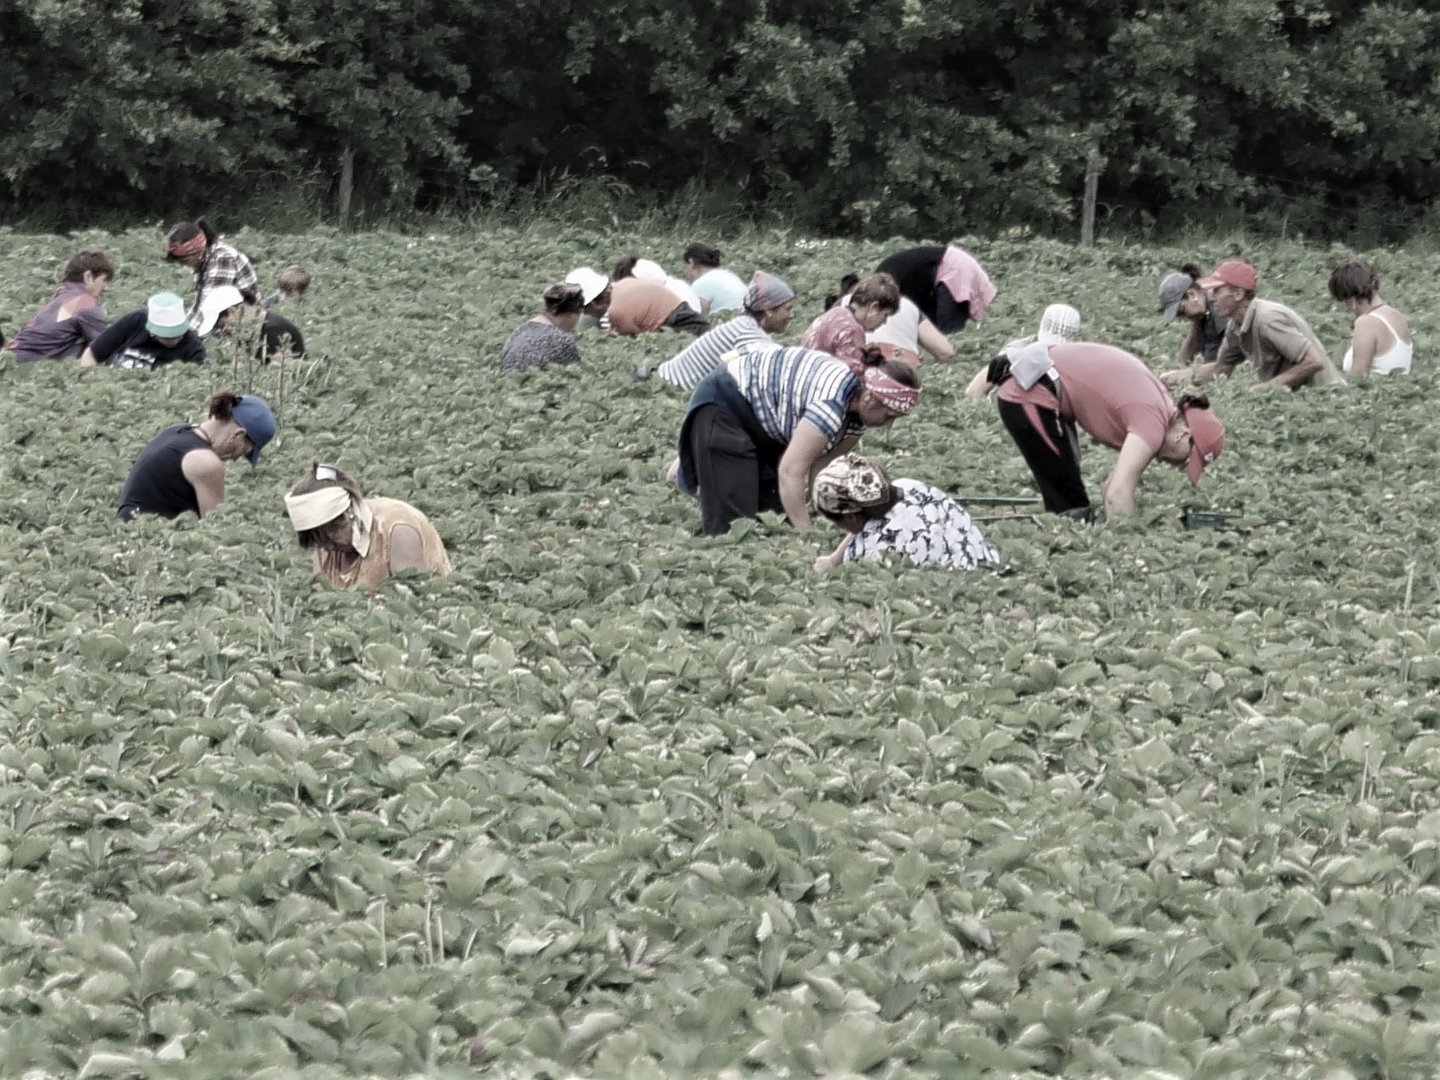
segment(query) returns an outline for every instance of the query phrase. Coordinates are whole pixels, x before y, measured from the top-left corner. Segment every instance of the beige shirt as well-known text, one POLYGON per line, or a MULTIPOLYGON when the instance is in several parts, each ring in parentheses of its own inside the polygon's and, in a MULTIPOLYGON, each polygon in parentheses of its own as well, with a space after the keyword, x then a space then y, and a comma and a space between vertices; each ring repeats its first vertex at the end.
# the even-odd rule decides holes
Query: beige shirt
POLYGON ((1324 360, 1324 367, 1304 385, 1337 385, 1345 381, 1330 359, 1324 347, 1303 318, 1291 308, 1278 302, 1256 299, 1251 302, 1242 323, 1230 320, 1217 356, 1217 362, 1230 367, 1251 359, 1260 381, 1268 381, 1296 366, 1312 346, 1324 360))
POLYGON ((391 533, 396 525, 408 525, 416 530, 421 538, 425 570, 444 576, 448 575, 452 568, 439 534, 423 513, 403 501, 380 497, 372 497, 365 500, 373 515, 369 549, 365 557, 351 564, 342 572, 339 568, 338 552, 315 549, 315 569, 337 586, 350 587, 357 584, 376 585, 390 576, 391 533))

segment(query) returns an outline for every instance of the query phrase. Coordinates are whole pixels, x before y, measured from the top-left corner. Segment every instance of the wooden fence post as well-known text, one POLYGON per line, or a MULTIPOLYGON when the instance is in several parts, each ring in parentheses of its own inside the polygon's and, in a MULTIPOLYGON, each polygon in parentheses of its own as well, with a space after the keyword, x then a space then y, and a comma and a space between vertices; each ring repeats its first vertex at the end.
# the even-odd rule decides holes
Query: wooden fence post
POLYGON ((1100 160, 1098 152, 1092 151, 1087 160, 1087 167, 1085 175, 1080 242, 1083 247, 1094 247, 1094 229, 1100 172, 1100 160))
POLYGON ((350 214, 353 191, 354 173, 354 152, 352 147, 348 145, 342 150, 337 206, 339 225, 343 228, 347 223, 350 214))

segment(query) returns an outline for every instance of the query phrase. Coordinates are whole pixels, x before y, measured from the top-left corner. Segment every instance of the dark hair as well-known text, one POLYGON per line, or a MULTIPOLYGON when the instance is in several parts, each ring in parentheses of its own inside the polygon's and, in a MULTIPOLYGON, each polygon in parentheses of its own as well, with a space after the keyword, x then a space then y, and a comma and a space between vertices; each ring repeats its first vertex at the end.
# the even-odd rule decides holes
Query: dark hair
POLYGON ((1336 267, 1329 280, 1329 290, 1334 300, 1342 302, 1352 299, 1361 300, 1369 300, 1379 291, 1379 279, 1366 263, 1356 260, 1352 260, 1343 263, 1336 267))
POLYGON ((207 407, 208 416, 221 421, 228 421, 232 419, 234 407, 240 403, 242 396, 228 390, 222 390, 213 394, 209 400, 207 407))
POLYGON ((85 249, 73 255, 64 268, 62 282, 82 282, 87 272, 114 280, 115 272, 114 265, 104 253, 97 249, 85 249))
POLYGON ((546 315, 554 316, 580 314, 584 308, 583 291, 579 285, 567 282, 560 282, 548 286, 543 295, 546 315))
POLYGON ((1179 272, 1185 274, 1191 278, 1193 283, 1199 280, 1202 275, 1202 269, 1196 264, 1188 262, 1181 264, 1178 268, 1179 272))
POLYGON ((1209 409, 1210 407, 1208 396, 1201 394, 1186 394, 1181 397, 1177 404, 1178 408, 1183 412, 1187 408, 1194 408, 1209 409))
POLYGON ((693 242, 686 247, 682 255, 682 261, 693 262, 697 265, 712 268, 718 268, 721 264, 721 251, 712 245, 702 242, 693 242))
MULTIPOLYGON (((207 251, 214 246, 218 239, 218 235, 208 222, 204 219, 198 219, 194 222, 182 222, 172 227, 166 237, 167 249, 169 245, 184 243, 194 239, 198 235, 203 234, 206 240, 207 251)), ((164 256, 167 261, 179 261, 177 257, 168 253, 164 256)))
POLYGON ((281 269, 277 278, 277 287, 281 290, 302 295, 308 290, 312 280, 310 272, 299 264, 290 264, 281 269))
POLYGON ((861 351, 861 362, 865 368, 876 367, 893 378, 902 385, 911 388, 920 389, 921 383, 918 368, 912 364, 886 357, 883 351, 877 345, 868 345, 861 351))
POLYGON ((896 280, 888 273, 877 272, 859 282, 854 288, 851 294, 851 304, 876 304, 883 310, 887 310, 893 313, 898 311, 901 294, 896 280))
MULTIPOLYGON (((306 475, 294 484, 288 493, 292 496, 304 495, 330 487, 340 487, 355 501, 363 500, 363 494, 355 480, 338 467, 312 460, 306 475), (333 471, 334 478, 321 479, 315 474, 322 468, 333 471)), ((328 523, 314 529, 299 531, 295 534, 300 546, 305 549, 315 547, 323 541, 328 523)))
POLYGON ((633 276, 634 267, 641 257, 637 254, 631 254, 617 261, 610 276, 613 281, 633 276))
POLYGON ((860 280, 859 275, 852 273, 847 273, 840 278, 838 291, 827 294, 824 300, 824 310, 828 310, 833 307, 846 295, 851 293, 860 280))

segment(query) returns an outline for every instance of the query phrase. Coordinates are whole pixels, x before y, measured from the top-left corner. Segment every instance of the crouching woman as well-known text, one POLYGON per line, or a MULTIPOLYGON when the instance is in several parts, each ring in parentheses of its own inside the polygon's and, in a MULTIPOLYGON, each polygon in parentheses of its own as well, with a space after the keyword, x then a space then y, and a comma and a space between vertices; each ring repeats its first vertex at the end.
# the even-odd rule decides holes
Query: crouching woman
POLYGON ((316 462, 283 499, 301 548, 312 553, 315 571, 337 586, 377 585, 396 572, 413 569, 447 576, 452 567, 439 534, 424 513, 403 501, 379 497, 365 498, 355 481, 340 469, 316 462))

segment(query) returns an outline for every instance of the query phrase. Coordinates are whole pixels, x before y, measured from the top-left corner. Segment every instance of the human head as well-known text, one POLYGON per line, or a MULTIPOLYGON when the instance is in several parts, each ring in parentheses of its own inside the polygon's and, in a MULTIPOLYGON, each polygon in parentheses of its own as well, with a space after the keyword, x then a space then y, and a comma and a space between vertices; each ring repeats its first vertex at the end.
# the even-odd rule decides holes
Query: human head
POLYGON ((202 295, 200 303, 201 320, 197 332, 202 337, 209 335, 212 331, 225 329, 231 321, 237 309, 241 308, 245 302, 241 292, 235 285, 220 285, 207 290, 202 295))
POLYGON ((145 329, 154 339, 169 347, 179 342, 190 328, 183 299, 171 292, 160 292, 149 297, 147 301, 147 317, 145 329))
POLYGON ((775 334, 783 332, 793 316, 794 291, 780 278, 757 269, 752 276, 743 301, 743 308, 760 326, 766 333, 775 334))
POLYGON ((75 254, 67 263, 63 271, 62 282, 83 284, 90 293, 97 299, 102 295, 113 281, 115 274, 115 267, 109 258, 99 249, 85 249, 75 254))
POLYGON ((843 298, 850 295, 860 280, 859 274, 847 273, 839 279, 837 291, 826 294, 823 304, 824 310, 829 310, 843 298))
POLYGON ((899 310, 900 292, 896 280, 887 273, 875 273, 861 280, 851 292, 849 305, 858 320, 867 332, 874 331, 899 310))
POLYGON ((850 409, 866 427, 885 427, 901 416, 908 415, 917 405, 922 392, 918 368, 899 360, 887 359, 881 350, 873 346, 867 346, 862 352, 861 388, 852 400, 850 409))
POLYGON ((1200 276, 1199 268, 1188 263, 1181 266, 1178 270, 1167 275, 1160 283, 1158 291, 1159 306, 1165 325, 1171 323, 1181 312, 1182 303, 1200 276))
POLYGON ((686 280, 694 280, 710 270, 720 267, 722 259, 720 249, 704 242, 693 242, 684 249, 682 256, 686 280))
POLYGON ((1329 282, 1329 290, 1332 298, 1349 308, 1359 303, 1369 303, 1379 294, 1379 278, 1366 263, 1356 260, 1352 260, 1339 264, 1332 273, 1329 282))
POLYGON ((372 517, 357 483, 339 467, 315 461, 284 497, 285 507, 302 549, 347 549, 366 554, 372 517))
POLYGON ((827 464, 815 477, 813 489, 814 504, 818 512, 851 531, 858 531, 864 521, 882 517, 895 505, 898 496, 886 472, 879 466, 857 454, 850 453, 841 456, 827 464))
POLYGON ((1201 395, 1186 395, 1179 400, 1177 414, 1172 418, 1157 456, 1171 464, 1183 468, 1192 486, 1197 486, 1201 475, 1205 468, 1220 456, 1226 441, 1226 428, 1210 408, 1208 398, 1201 395))
POLYGON ((179 262, 194 269, 202 264, 208 251, 217 240, 217 235, 205 219, 197 219, 194 223, 186 222, 174 225, 167 235, 164 246, 164 254, 167 261, 179 262))
POLYGON ((1218 314, 1226 318, 1232 317, 1240 308, 1254 299, 1259 276, 1253 266, 1241 260, 1228 260, 1218 264, 1210 274, 1195 283, 1210 294, 1218 314))
POLYGON ((308 291, 312 278, 310 272, 300 264, 291 264, 282 268, 277 277, 277 289, 286 299, 297 300, 303 298, 308 291))
POLYGON ((253 466, 258 463, 261 450, 276 435, 277 423, 273 413, 264 399, 254 395, 238 395, 230 391, 220 391, 211 396, 207 409, 209 419, 220 423, 223 429, 243 435, 243 439, 232 439, 228 434, 212 446, 223 461, 245 456, 253 466))
POLYGON ((581 315, 584 306, 583 291, 579 285, 569 282, 561 282, 549 285, 543 295, 545 315, 550 321, 563 329, 573 331, 581 315))
POLYGON ((584 314, 599 318, 607 313, 610 302, 611 288, 609 279, 588 267, 582 267, 572 270, 564 281, 581 286, 584 305, 583 310, 584 314))
POLYGON ((1078 337, 1081 326, 1081 316, 1077 309, 1069 305, 1057 303, 1048 305, 1042 314, 1039 324, 1036 339, 1040 344, 1051 345, 1074 341, 1078 337))
POLYGON ((628 277, 637 276, 635 272, 636 264, 640 262, 640 255, 632 253, 620 259, 612 268, 611 281, 621 280, 628 277))

